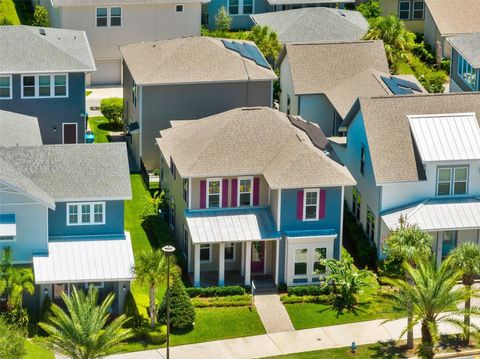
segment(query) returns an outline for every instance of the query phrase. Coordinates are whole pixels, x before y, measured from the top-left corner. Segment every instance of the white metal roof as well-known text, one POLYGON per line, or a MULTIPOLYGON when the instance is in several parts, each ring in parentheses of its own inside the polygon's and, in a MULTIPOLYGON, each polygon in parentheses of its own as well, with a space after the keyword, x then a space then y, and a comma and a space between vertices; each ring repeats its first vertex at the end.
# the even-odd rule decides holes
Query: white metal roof
POLYGON ((109 238, 103 237, 96 239, 50 241, 48 247, 48 256, 33 256, 33 262, 34 275, 36 284, 88 282, 128 281, 133 278, 132 268, 134 264, 133 252, 129 234, 125 232, 125 237, 119 236, 115 238, 109 238))
POLYGON ((436 161, 469 160, 476 159, 480 159, 480 130, 478 122, 474 113, 465 113, 461 114, 427 115, 413 116, 409 116, 409 120, 414 139, 420 153, 421 158, 423 162, 436 161))
POLYGON ((416 225, 423 230, 428 231, 436 231, 462 229, 473 229, 480 228, 480 198, 456 198, 434 199, 427 200, 420 203, 405 207, 399 210, 393 211, 383 215, 381 217, 384 222, 390 230, 395 230, 398 226, 401 215, 410 225, 416 225))
POLYGON ((279 239, 280 235, 276 230, 275 225, 268 209, 264 208, 259 209, 244 210, 242 209, 234 210, 213 210, 193 211, 187 212, 186 218, 192 241, 193 244, 204 243, 241 242, 279 239))

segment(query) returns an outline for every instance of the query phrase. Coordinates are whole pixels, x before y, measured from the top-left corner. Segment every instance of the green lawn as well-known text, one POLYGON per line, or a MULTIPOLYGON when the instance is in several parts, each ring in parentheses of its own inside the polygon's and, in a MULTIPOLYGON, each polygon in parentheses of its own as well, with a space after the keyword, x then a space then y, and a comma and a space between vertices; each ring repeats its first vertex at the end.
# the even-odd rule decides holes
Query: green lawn
POLYGON ((27 340, 25 346, 26 351, 26 355, 23 359, 54 359, 54 355, 53 352, 44 348, 39 344, 34 341, 30 340, 27 340))
POLYGON ((28 25, 32 22, 33 10, 30 1, 22 0, 0 0, 0 20, 6 19, 8 21, 13 25, 25 24, 28 25))
POLYGON ((408 63, 402 61, 398 63, 398 67, 397 70, 398 74, 406 75, 408 74, 415 75, 415 73, 408 63))
POLYGON ((99 117, 90 117, 88 120, 89 125, 90 129, 94 132, 95 138, 95 143, 101 143, 110 142, 109 137, 109 123, 107 119, 102 116, 97 116, 99 117))

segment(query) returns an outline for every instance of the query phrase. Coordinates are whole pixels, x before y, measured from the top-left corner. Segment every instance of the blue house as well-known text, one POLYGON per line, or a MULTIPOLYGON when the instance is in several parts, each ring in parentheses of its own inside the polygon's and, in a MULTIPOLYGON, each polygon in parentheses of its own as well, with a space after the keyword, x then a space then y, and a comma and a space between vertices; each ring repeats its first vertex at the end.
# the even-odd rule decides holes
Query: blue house
POLYGON ((450 92, 463 92, 480 91, 480 32, 477 33, 465 34, 447 38, 447 40, 452 47, 451 57, 450 80, 450 92))
POLYGON ((0 109, 36 117, 38 118, 43 144, 60 144, 83 143, 86 123, 85 84, 85 74, 92 71, 97 71, 95 65, 85 33, 80 31, 24 26, 0 26, 0 53, 2 54, 0 64, 0 109))
POLYGON ((247 286, 255 276, 270 277, 275 284, 299 285, 318 282, 322 268, 321 258, 339 258, 342 242, 343 200, 344 187, 356 184, 348 170, 336 161, 327 148, 328 142, 317 126, 266 107, 236 109, 194 121, 172 121, 172 128, 161 131, 157 141, 160 152, 161 186, 168 192, 169 221, 178 243, 187 258, 187 270, 196 286, 212 284, 211 279, 220 285, 241 281, 247 286))
POLYGON ((32 266, 36 285, 34 298, 29 298, 28 302, 35 308, 39 306, 47 294, 55 301, 60 300, 62 292, 70 293, 72 287, 85 288, 92 284, 100 289, 100 296, 113 291, 117 295, 112 311, 122 312, 125 295, 132 279, 133 254, 129 234, 124 231, 124 200, 131 199, 131 192, 126 145, 120 144, 86 144, 0 147, 0 250, 11 248, 14 264, 32 266))

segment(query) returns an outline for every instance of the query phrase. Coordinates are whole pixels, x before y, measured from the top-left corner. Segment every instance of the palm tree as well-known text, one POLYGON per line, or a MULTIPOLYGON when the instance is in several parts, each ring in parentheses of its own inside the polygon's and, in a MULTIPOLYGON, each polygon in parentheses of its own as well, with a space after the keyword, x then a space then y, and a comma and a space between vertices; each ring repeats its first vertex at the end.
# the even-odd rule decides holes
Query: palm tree
POLYGON ((470 340, 470 318, 469 311, 471 307, 472 288, 476 276, 480 275, 480 246, 474 243, 469 242, 460 245, 451 252, 450 257, 450 261, 451 265, 462 273, 462 280, 463 284, 466 289, 465 308, 464 322, 466 331, 464 333, 464 339, 467 344, 470 340))
POLYGON ((9 307, 18 308, 22 308, 23 293, 26 292, 30 294, 34 294, 34 279, 32 270, 29 268, 24 268, 14 267, 12 263, 12 250, 8 247, 3 250, 2 258, 0 262, 0 295, 4 295, 9 307))
MULTIPOLYGON (((386 256, 397 260, 400 262, 405 262, 414 267, 417 260, 431 257, 431 249, 432 237, 426 232, 421 230, 416 226, 408 225, 403 217, 400 218, 399 226, 396 230, 392 231, 385 241, 385 244, 383 249, 386 256)), ((407 348, 412 349, 414 344, 413 329, 409 329, 407 335, 407 348)), ((412 313, 410 312, 407 319, 409 328, 412 321, 412 313)), ((404 280, 411 283, 411 279, 406 271, 404 280)))
POLYGON ((385 17, 379 17, 370 19, 370 27, 364 38, 366 40, 383 40, 387 58, 392 68, 395 69, 397 62, 402 59, 407 59, 409 53, 415 45, 415 34, 406 30, 405 27, 404 22, 400 20, 394 15, 390 15, 385 17))
MULTIPOLYGON (((148 286, 149 294, 149 309, 150 323, 152 328, 154 327, 157 315, 158 307, 156 303, 156 297, 160 286, 166 283, 167 261, 166 257, 161 250, 156 250, 152 251, 142 251, 136 259, 133 271, 140 284, 148 286)), ((178 267, 175 264, 173 258, 170 259, 170 272, 172 277, 179 273, 178 267)))
POLYGON ((267 26, 254 25, 250 33, 246 39, 253 41, 257 46, 262 53, 272 66, 281 48, 281 45, 278 39, 277 33, 267 26))
POLYGON ((44 339, 47 345, 73 359, 93 359, 106 355, 108 349, 131 337, 131 330, 121 328, 127 319, 125 315, 121 315, 106 325, 110 315, 109 311, 115 296, 111 292, 101 304, 97 306, 98 290, 91 285, 86 295, 82 290, 77 290, 74 286, 71 298, 62 292, 62 298, 67 309, 68 313, 53 303, 51 309, 52 314, 48 317, 47 322, 39 323, 40 327, 50 335, 44 339))
MULTIPOLYGON (((382 294, 383 300, 394 312, 404 314, 412 312, 413 319, 402 332, 401 337, 417 324, 421 323, 422 342, 418 351, 421 358, 433 358, 435 346, 439 343, 438 327, 440 323, 448 323, 460 328, 465 329, 464 321, 458 319, 459 315, 463 314, 465 310, 452 310, 462 301, 465 295, 465 289, 456 287, 457 282, 461 276, 461 272, 455 270, 448 260, 444 261, 438 269, 433 259, 423 259, 415 268, 404 262, 404 267, 412 281, 401 279, 385 279, 388 283, 397 288, 397 290, 382 294)), ((471 313, 480 314, 480 309, 472 308, 471 313)))

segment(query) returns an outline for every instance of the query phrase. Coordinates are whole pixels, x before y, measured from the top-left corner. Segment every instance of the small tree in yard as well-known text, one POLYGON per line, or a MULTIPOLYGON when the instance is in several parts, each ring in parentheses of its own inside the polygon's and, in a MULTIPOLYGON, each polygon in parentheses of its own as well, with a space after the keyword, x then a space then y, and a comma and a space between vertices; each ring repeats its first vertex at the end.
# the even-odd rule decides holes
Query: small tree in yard
POLYGON ((44 7, 36 4, 33 16, 32 25, 33 26, 44 27, 48 27, 50 26, 49 19, 49 15, 47 9, 44 7))
POLYGON ((107 98, 101 100, 100 110, 102 114, 113 126, 117 127, 121 127, 122 123, 123 111, 123 100, 120 98, 107 98))
MULTIPOLYGON (((195 319, 195 309, 187 292, 183 284, 179 278, 175 278, 175 279, 170 291, 170 319, 171 327, 175 329, 187 329, 193 326, 195 319)), ((165 295, 159 310, 158 317, 158 321, 163 324, 166 324, 166 295, 165 295)))
POLYGON ((225 7, 223 5, 218 11, 215 17, 215 22, 216 30, 224 32, 226 32, 230 30, 232 22, 232 18, 225 7))

